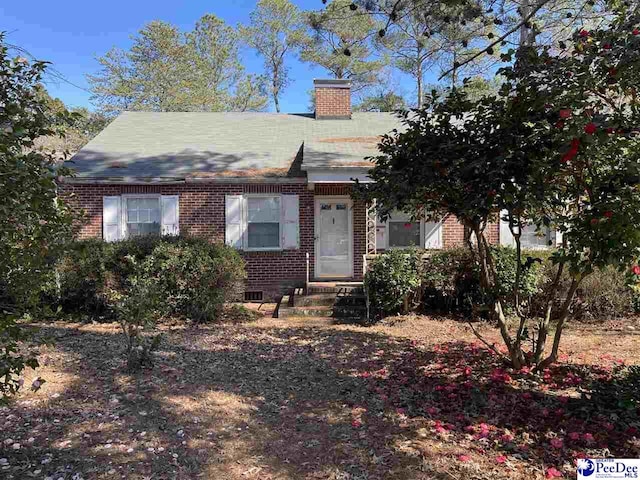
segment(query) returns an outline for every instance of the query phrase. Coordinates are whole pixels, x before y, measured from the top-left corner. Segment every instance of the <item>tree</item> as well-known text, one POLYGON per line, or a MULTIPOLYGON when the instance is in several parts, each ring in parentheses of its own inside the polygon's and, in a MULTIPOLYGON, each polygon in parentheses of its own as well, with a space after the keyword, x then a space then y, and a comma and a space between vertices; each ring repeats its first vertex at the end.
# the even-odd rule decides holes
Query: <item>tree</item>
POLYGON ((133 46, 127 51, 115 47, 98 59, 102 69, 96 74, 87 76, 93 93, 92 99, 104 113, 111 114, 124 110, 163 111, 225 111, 240 108, 251 110, 263 110, 266 105, 263 78, 246 74, 239 60, 239 36, 235 30, 213 15, 205 15, 197 23, 193 31, 182 33, 174 26, 165 22, 155 21, 148 24, 133 38, 133 46))
MULTIPOLYGON (((417 99, 415 106, 420 107, 423 101, 424 87, 424 76, 429 69, 439 67, 443 72, 477 52, 477 39, 493 30, 492 26, 487 26, 475 20, 468 12, 465 16, 460 7, 440 6, 437 16, 433 10, 431 15, 423 15, 420 10, 413 10, 402 16, 390 25, 388 29, 381 29, 378 33, 378 44, 391 56, 394 66, 415 79, 417 99), (450 21, 454 17, 464 18, 463 23, 457 23, 450 21)), ((455 69, 450 76, 452 86, 458 85, 463 75, 486 71, 487 63, 484 58, 463 69, 455 69)))
POLYGON ((368 15, 353 15, 350 10, 351 2, 347 0, 334 0, 327 6, 325 10, 306 13, 306 20, 313 31, 313 35, 307 35, 302 43, 300 56, 303 61, 319 65, 327 70, 337 79, 351 79, 353 87, 353 91, 357 91, 376 83, 379 74, 386 64, 386 60, 373 58, 372 38, 381 27, 375 19, 368 15))
POLYGON ((47 63, 38 61, 31 63, 23 57, 10 58, 4 38, 0 33, 0 76, 3 80, 0 92, 0 162, 0 283, 0 399, 16 392, 21 384, 18 378, 24 368, 38 366, 35 356, 19 353, 18 342, 25 338, 25 333, 17 322, 24 314, 37 312, 43 286, 49 279, 50 258, 71 236, 72 217, 68 209, 57 197, 56 178, 58 174, 69 174, 68 170, 58 166, 59 155, 55 152, 34 148, 36 139, 45 136, 62 135, 64 125, 73 122, 73 116, 64 110, 52 114, 43 101, 39 86, 47 63))
POLYGON ((250 15, 250 25, 246 27, 241 27, 240 32, 247 44, 256 50, 263 59, 265 71, 270 84, 270 94, 275 106, 276 111, 280 113, 280 106, 279 101, 282 90, 288 86, 290 81, 288 68, 285 64, 287 56, 300 41, 303 27, 300 13, 296 6, 287 0, 259 0, 255 9, 250 15))
MULTIPOLYGON (((552 45, 562 48, 565 38, 573 28, 589 23, 599 24, 607 19, 603 10, 608 0, 502 0, 498 2, 482 0, 416 0, 398 1, 376 0, 355 0, 348 6, 352 16, 371 16, 383 25, 378 34, 382 36, 400 28, 404 22, 415 22, 427 26, 424 37, 439 37, 441 58, 455 56, 440 75, 440 79, 449 78, 455 82, 463 70, 479 62, 482 70, 472 69, 472 74, 487 73, 487 69, 500 58, 501 48, 515 44, 527 44, 552 45), (457 52, 465 52, 461 57, 457 52)), ((325 21, 331 21, 330 3, 325 12, 325 21)))
POLYGON ((385 92, 383 91, 375 95, 368 96, 362 99, 358 104, 354 105, 354 111, 369 112, 393 112, 399 110, 404 110, 407 108, 404 99, 400 96, 390 91, 385 92))
POLYGON ((51 97, 43 85, 36 85, 36 91, 45 107, 52 123, 64 130, 64 135, 56 134, 37 138, 34 142, 35 147, 57 152, 62 160, 65 154, 71 155, 80 149, 107 126, 110 120, 107 116, 100 112, 94 112, 82 107, 68 109, 60 99, 51 97), (75 114, 70 120, 63 115, 68 110, 75 114))
POLYGON ((540 52, 526 44, 518 50, 515 64, 500 71, 506 79, 499 95, 472 100, 456 89, 445 100, 433 99, 423 109, 405 117, 406 130, 384 138, 380 146, 382 154, 369 174, 375 182, 360 188, 365 198, 380 200, 383 217, 395 208, 436 217, 453 215, 474 234, 468 245, 479 266, 481 285, 492 306, 493 316, 515 369, 532 364, 541 369, 556 361, 563 329, 571 313, 572 302, 582 280, 597 268, 613 265, 625 270, 638 256, 640 249, 640 121, 640 103, 636 94, 640 89, 640 14, 637 6, 630 8, 620 7, 610 28, 574 33, 572 56, 555 56, 549 47, 540 52), (552 256, 558 271, 547 287, 547 303, 530 333, 531 320, 519 291, 522 275, 532 264, 522 258, 520 235, 523 226, 532 223, 539 228, 551 227, 562 235, 562 244, 552 256), (494 255, 486 235, 488 226, 499 219, 507 222, 515 240, 517 261, 515 288, 508 296, 498 291, 494 255), (510 306, 517 319, 515 329, 510 329, 505 307, 510 306), (567 292, 560 291, 560 279, 564 273, 572 278, 567 292), (554 318, 557 322, 550 352, 546 347, 554 318), (534 345, 528 352, 525 343, 534 345))

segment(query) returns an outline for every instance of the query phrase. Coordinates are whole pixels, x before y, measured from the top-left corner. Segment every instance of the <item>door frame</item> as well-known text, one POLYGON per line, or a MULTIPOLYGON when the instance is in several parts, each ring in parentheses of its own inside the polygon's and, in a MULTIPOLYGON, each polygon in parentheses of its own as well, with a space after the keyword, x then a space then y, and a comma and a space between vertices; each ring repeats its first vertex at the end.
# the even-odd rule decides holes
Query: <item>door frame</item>
POLYGON ((353 278, 354 272, 354 261, 353 214, 353 201, 350 196, 314 196, 314 203, 314 278, 330 279, 337 278, 335 279, 353 278), (349 261, 349 273, 346 275, 322 274, 320 267, 319 245, 320 235, 320 202, 326 202, 347 203, 348 217, 348 225, 349 247, 348 251, 349 261))

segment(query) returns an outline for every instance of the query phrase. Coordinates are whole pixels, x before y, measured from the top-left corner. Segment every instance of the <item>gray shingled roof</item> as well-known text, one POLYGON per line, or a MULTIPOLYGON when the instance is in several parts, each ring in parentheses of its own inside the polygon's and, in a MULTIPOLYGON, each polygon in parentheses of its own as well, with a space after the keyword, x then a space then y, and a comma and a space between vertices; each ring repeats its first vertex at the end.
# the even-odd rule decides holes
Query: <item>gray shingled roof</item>
POLYGON ((364 158, 376 154, 377 137, 400 127, 400 120, 391 113, 354 113, 352 120, 315 120, 312 115, 296 114, 242 113, 123 112, 102 132, 72 157, 72 165, 79 177, 198 177, 202 176, 285 175, 304 143, 302 169, 318 167, 365 166, 364 158))

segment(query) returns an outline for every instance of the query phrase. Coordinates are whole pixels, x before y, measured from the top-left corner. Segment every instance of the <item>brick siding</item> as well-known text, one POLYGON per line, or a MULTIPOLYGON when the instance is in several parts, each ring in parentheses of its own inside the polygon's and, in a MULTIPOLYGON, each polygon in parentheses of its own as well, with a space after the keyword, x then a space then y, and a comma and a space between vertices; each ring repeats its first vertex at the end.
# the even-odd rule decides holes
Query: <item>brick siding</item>
POLYGON ((316 96, 315 100, 316 118, 320 119, 327 118, 351 117, 351 106, 350 89, 346 88, 330 88, 324 87, 315 89, 316 96))
MULTIPOLYGON (((211 183, 207 184, 151 185, 98 185, 64 184, 61 191, 75 210, 83 209, 86 213, 85 222, 78 226, 78 238, 102 237, 102 220, 103 196, 130 194, 150 194, 179 195, 179 220, 181 232, 221 242, 225 240, 225 195, 251 193, 279 193, 300 195, 300 249, 262 252, 240 252, 246 262, 248 279, 246 287, 248 291, 263 291, 266 298, 272 298, 278 293, 295 286, 303 286, 306 278, 306 252, 310 254, 310 278, 314 278, 315 196, 349 196, 352 186, 343 184, 316 184, 312 192, 306 184, 232 184, 211 183)), ((353 203, 353 280, 361 280, 366 243, 366 204, 358 200, 353 203)), ((445 248, 464 245, 464 228, 454 217, 448 217, 443 224, 443 243, 445 248)), ((488 232, 489 241, 497 243, 499 231, 497 224, 492 224, 488 232)))

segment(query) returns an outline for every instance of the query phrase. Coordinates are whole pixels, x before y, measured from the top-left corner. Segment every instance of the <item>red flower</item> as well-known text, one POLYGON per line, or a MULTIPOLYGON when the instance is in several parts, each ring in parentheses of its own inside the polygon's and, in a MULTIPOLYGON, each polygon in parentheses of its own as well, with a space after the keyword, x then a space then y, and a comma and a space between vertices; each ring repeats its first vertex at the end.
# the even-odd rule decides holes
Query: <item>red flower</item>
POLYGON ((615 128, 611 127, 609 127, 606 129, 606 133, 611 134, 615 133, 615 128))
POLYGON ((581 30, 579 34, 581 38, 582 37, 588 37, 589 35, 589 31, 585 30, 581 30))
POLYGON ((554 467, 549 467, 546 472, 546 478, 550 479, 551 478, 560 478, 562 477, 562 473, 554 467))
POLYGON ((500 455, 495 458, 495 460, 497 463, 502 464, 506 462, 507 458, 506 456, 500 455))
POLYGON ((590 222, 590 223, 592 223, 590 224, 595 226, 595 225, 599 224, 599 219, 597 218, 592 218, 590 222))
POLYGON ((560 449, 562 449, 563 445, 563 440, 559 438, 555 438, 550 441, 550 442, 553 448, 560 449))
POLYGON ((459 461, 464 462, 470 461, 472 459, 467 455, 459 455, 458 458, 459 461))
POLYGON ((360 420, 354 419, 351 424, 353 428, 360 428, 362 426, 362 422, 360 420))
POLYGON ((640 265, 634 265, 632 268, 632 272, 636 275, 640 275, 640 265))
POLYGON ((609 75, 614 76, 617 74, 617 69, 612 67, 612 68, 609 69, 609 75))
POLYGON ((565 123, 561 120, 559 120, 555 125, 556 128, 560 129, 564 128, 565 123))
POLYGON ((590 135, 593 135, 597 130, 597 126, 592 122, 591 122, 584 126, 584 132, 590 135))
POLYGON ((607 44, 609 43, 603 45, 603 49, 608 50, 612 49, 611 44, 607 44))
POLYGON ((632 31, 632 33, 635 37, 636 36, 640 35, 640 29, 637 28, 632 31))
POLYGON ((580 143, 579 139, 575 138, 574 138, 571 143, 571 149, 577 151, 580 145, 580 143))
POLYGON ((572 114, 572 110, 570 109, 561 109, 559 113, 560 118, 565 119, 569 118, 572 114))

